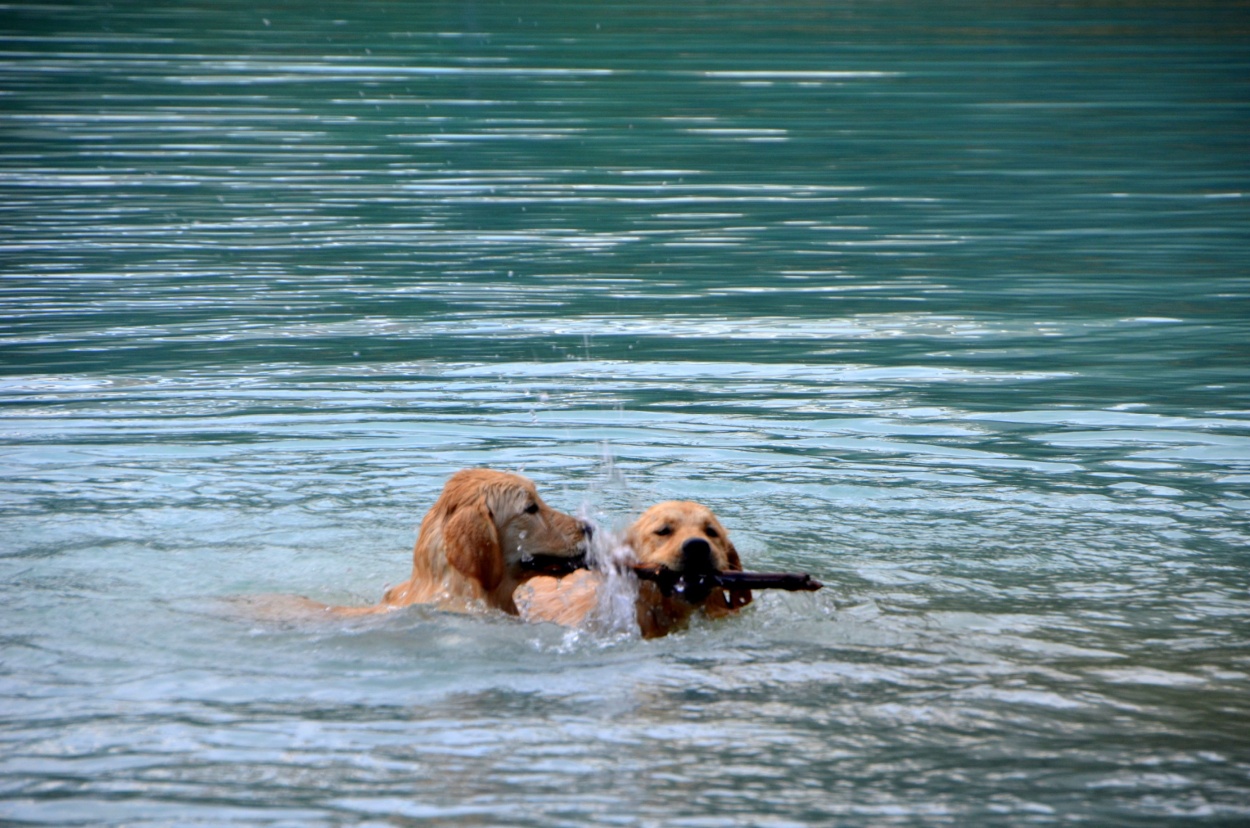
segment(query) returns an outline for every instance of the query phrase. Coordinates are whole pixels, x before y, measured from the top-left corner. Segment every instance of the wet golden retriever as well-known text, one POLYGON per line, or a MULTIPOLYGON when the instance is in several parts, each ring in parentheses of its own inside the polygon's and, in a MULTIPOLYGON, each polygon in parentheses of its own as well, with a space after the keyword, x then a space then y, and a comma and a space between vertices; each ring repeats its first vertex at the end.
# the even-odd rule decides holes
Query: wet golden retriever
POLYGON ((555 559, 568 563, 584 555, 591 525, 549 507, 539 496, 532 481, 519 475, 486 469, 466 469, 453 474, 422 521, 413 554, 413 569, 408 580, 386 590, 379 604, 366 607, 334 607, 303 599, 304 607, 340 615, 363 615, 383 612, 415 604, 430 604, 442 609, 462 612, 483 609, 494 609, 517 615, 513 594, 524 581, 541 574, 543 562, 555 559))
MULTIPOLYGON (((668 501, 648 508, 627 530, 625 541, 639 564, 663 567, 677 573, 704 574, 728 571, 742 571, 741 560, 724 527, 708 507, 689 501, 668 501)), ((562 578, 542 576, 531 579, 517 589, 514 599, 521 617, 528 621, 548 621, 572 627, 581 627, 598 606, 607 581, 602 573, 589 570, 580 570, 562 578)), ((719 618, 736 612, 752 600, 751 591, 716 589, 692 602, 677 593, 665 594, 655 582, 643 581, 638 584, 635 608, 639 629, 645 638, 658 637, 685 626, 691 617, 699 613, 712 618, 719 618)))

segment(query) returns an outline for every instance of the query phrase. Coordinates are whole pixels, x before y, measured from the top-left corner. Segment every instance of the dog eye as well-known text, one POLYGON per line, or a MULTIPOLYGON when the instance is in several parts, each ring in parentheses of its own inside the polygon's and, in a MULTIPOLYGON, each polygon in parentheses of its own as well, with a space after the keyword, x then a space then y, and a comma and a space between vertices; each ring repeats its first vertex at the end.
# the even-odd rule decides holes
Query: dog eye
POLYGON ((705 527, 705 532, 708 537, 715 539, 720 537, 719 533, 713 526, 709 525, 705 527))
POLYGON ((672 534, 672 527, 668 525, 665 525, 655 531, 655 534, 661 536, 667 536, 672 534))
POLYGON ((525 508, 524 512, 531 515, 539 513, 539 507, 535 502, 525 508))

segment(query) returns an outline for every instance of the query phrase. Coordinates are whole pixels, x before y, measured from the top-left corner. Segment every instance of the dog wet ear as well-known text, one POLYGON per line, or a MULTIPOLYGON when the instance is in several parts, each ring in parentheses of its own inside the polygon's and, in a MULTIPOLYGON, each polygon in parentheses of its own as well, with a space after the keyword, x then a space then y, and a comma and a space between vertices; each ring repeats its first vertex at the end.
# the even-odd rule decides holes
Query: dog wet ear
POLYGON ((491 511, 483 500, 473 504, 466 504, 455 510, 443 526, 443 535, 448 563, 467 577, 477 581, 488 591, 497 587, 505 575, 505 563, 497 529, 491 511))

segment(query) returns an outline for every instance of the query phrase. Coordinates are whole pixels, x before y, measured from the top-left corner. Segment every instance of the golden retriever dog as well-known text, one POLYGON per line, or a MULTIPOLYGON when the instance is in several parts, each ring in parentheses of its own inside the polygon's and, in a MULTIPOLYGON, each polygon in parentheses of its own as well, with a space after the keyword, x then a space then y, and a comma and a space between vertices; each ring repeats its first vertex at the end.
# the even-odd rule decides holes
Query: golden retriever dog
POLYGON ((404 582, 386 590, 379 605, 364 607, 333 607, 303 599, 306 608, 342 615, 364 615, 383 612, 415 604, 432 604, 441 609, 463 612, 486 608, 518 614, 512 593, 527 580, 541 574, 544 564, 574 565, 584 554, 592 526, 570 515, 552 509, 539 496, 532 481, 519 475, 486 469, 468 469, 454 473, 422 521, 414 550, 412 575, 404 582))
MULTIPOLYGON (((667 501, 648 508, 626 531, 625 542, 638 564, 661 567, 677 574, 705 575, 728 571, 742 571, 741 560, 725 528, 708 507, 689 501, 667 501)), ((527 621, 548 621, 572 627, 580 627, 599 606, 608 579, 598 571, 580 570, 565 577, 538 576, 519 586, 514 597, 520 616, 527 621)), ((691 617, 699 613, 712 619, 730 615, 750 603, 753 597, 749 590, 712 589, 702 595, 684 595, 672 590, 668 594, 652 581, 639 582, 634 604, 638 626, 644 638, 659 637, 685 626, 691 617)))

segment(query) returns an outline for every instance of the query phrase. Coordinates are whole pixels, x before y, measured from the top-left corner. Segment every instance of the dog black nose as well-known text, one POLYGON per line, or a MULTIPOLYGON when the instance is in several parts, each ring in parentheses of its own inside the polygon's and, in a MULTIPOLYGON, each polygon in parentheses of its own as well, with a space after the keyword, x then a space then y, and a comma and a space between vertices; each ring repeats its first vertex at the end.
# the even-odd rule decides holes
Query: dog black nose
POLYGON ((705 573, 714 571, 712 560, 712 551, 709 542, 702 538, 691 538, 682 543, 682 567, 684 572, 690 572, 705 573))
POLYGON ((592 539, 594 532, 594 525, 586 521, 581 521, 581 530, 583 531, 584 539, 588 541, 592 539))

